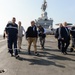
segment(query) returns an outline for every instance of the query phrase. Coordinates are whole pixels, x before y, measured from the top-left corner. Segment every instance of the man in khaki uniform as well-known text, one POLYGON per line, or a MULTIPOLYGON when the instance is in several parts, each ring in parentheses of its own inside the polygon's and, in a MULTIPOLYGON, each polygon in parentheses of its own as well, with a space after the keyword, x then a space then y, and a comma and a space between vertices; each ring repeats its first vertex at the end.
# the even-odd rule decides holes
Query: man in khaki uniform
POLYGON ((19 21, 18 24, 18 47, 20 52, 22 42, 23 32, 23 30, 25 35, 25 30, 23 26, 21 26, 21 21, 19 21))

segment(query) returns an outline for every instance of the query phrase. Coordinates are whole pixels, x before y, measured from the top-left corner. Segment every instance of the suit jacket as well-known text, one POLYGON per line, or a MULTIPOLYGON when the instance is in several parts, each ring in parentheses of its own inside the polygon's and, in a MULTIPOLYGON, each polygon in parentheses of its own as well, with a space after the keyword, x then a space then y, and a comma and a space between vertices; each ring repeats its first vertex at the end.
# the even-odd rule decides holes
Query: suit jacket
POLYGON ((59 28, 56 29, 56 33, 55 33, 55 36, 56 38, 59 38, 59 35, 61 36, 61 38, 64 38, 64 40, 70 40, 70 33, 69 33, 69 29, 67 27, 61 27, 60 32, 59 32, 59 28), (60 33, 60 34, 59 34, 60 33))

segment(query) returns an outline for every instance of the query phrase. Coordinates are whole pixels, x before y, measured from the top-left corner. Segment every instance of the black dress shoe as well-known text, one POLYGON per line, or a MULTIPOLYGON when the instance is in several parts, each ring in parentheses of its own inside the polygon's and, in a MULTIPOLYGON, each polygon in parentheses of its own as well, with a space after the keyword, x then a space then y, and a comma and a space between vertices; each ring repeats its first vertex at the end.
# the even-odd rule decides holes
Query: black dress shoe
POLYGON ((19 49, 22 49, 20 46, 19 49))
POLYGON ((28 49, 28 54, 31 55, 30 49, 29 51, 28 49))
POLYGON ((11 58, 12 57, 15 55, 11 54, 11 58))
POLYGON ((15 58, 18 59, 19 57, 19 55, 16 55, 15 58))
POLYGON ((37 56, 40 54, 36 52, 35 51, 34 55, 37 56))
POLYGON ((73 52, 74 51, 72 47, 70 50, 70 52, 73 52))
POLYGON ((66 51, 65 54, 68 54, 66 51))
POLYGON ((28 51, 28 55, 31 55, 30 51, 29 53, 28 51))
POLYGON ((65 52, 63 54, 65 55, 69 53, 65 52))

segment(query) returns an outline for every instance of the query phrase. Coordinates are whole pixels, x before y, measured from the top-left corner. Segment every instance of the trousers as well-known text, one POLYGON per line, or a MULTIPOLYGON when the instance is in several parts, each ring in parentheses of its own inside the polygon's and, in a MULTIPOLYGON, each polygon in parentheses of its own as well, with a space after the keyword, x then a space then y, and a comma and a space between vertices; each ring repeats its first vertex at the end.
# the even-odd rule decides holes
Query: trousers
POLYGON ((70 40, 60 40, 62 39, 58 40, 58 47, 62 52, 66 52, 68 47, 70 43, 70 40))
POLYGON ((18 37, 18 44, 19 50, 21 47, 22 41, 22 37, 18 37))
POLYGON ((45 38, 39 37, 41 47, 44 48, 45 42, 45 38))
POLYGON ((8 37, 8 47, 10 54, 13 54, 13 48, 14 50, 14 54, 17 55, 18 55, 17 46, 17 37, 8 37))
POLYGON ((33 43, 34 49, 34 53, 37 52, 36 44, 37 42, 37 38, 36 37, 32 38, 34 37, 28 37, 28 50, 30 50, 31 46, 32 42, 33 43))

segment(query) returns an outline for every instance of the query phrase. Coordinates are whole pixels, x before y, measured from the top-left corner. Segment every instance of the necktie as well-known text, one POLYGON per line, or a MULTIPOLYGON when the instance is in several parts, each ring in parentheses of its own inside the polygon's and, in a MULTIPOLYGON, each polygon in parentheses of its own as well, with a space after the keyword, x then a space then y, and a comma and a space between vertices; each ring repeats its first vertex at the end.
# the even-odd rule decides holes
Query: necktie
POLYGON ((69 35, 69 32, 66 26, 65 29, 68 35, 69 35))

